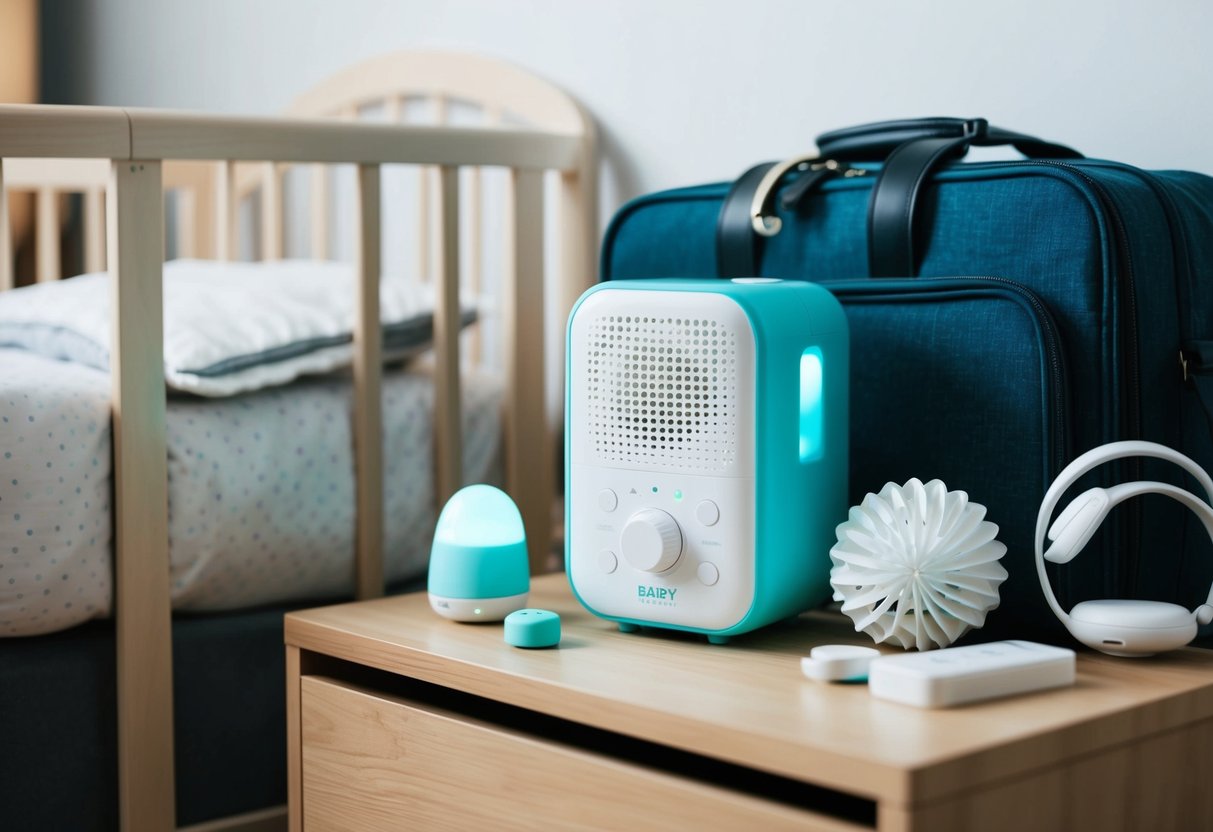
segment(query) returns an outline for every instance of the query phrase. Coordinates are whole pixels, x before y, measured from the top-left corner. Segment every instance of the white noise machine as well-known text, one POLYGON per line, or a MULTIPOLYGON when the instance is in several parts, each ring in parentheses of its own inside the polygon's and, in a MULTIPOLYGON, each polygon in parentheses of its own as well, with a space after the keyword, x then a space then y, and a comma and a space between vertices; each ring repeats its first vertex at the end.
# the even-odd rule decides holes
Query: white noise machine
POLYGON ((654 279, 606 282, 583 294, 571 314, 568 331, 566 437, 566 570, 575 595, 594 614, 616 621, 624 632, 649 625, 702 633, 715 642, 794 615, 829 597, 830 549, 847 508, 849 342, 846 318, 837 300, 824 288, 807 282, 752 278, 728 280, 654 279))

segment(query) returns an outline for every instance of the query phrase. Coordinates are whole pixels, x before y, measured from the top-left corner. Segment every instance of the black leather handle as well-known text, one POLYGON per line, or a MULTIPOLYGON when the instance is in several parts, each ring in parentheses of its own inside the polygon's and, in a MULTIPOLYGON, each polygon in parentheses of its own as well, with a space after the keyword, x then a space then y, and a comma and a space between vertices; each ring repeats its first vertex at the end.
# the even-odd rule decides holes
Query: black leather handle
POLYGON ((958 151, 963 153, 967 138, 920 138, 902 144, 889 155, 875 184, 869 201, 868 224, 869 273, 871 277, 907 277, 915 274, 914 222, 918 198, 924 182, 941 162, 958 151))
POLYGON ((750 217, 750 207, 753 196, 764 176, 777 163, 768 161, 750 168, 735 181, 726 196, 718 216, 716 239, 717 275, 723 278, 757 276, 758 265, 761 261, 760 240, 753 230, 750 217))
MULTIPOLYGON (((884 162, 873 188, 868 212, 869 274, 874 277, 904 277, 916 275, 915 231, 914 225, 921 189, 941 163, 963 157, 969 147, 1010 145, 1031 159, 1082 159, 1082 154, 1066 146, 989 125, 986 120, 938 117, 879 122, 820 134, 816 141, 821 158, 841 162, 884 162)), ((754 232, 750 210, 754 195, 772 162, 748 169, 732 186, 719 213, 716 242, 718 275, 724 278, 757 274, 762 242, 754 232)), ((783 204, 798 201, 822 180, 818 177, 805 176, 785 190, 783 204)))
POLYGON ((895 138, 903 140, 887 156, 870 198, 868 217, 869 274, 873 277, 906 277, 916 275, 915 220, 922 187, 939 165, 951 158, 960 158, 973 145, 983 146, 1012 145, 1026 155, 1038 158, 1082 159, 1081 154, 1070 148, 991 126, 983 119, 927 119, 914 121, 878 123, 819 137, 818 143, 838 149, 841 140, 844 153, 880 153, 895 138), (917 130, 918 136, 905 140, 917 130))
POLYGON ((1012 145, 1021 153, 1030 158, 1080 159, 1083 155, 1066 146, 1042 140, 1035 137, 988 125, 984 119, 966 119, 946 117, 925 118, 885 121, 845 128, 821 134, 815 140, 822 157, 849 162, 882 162, 896 149, 907 142, 922 139, 937 139, 970 137, 970 145, 1012 145))

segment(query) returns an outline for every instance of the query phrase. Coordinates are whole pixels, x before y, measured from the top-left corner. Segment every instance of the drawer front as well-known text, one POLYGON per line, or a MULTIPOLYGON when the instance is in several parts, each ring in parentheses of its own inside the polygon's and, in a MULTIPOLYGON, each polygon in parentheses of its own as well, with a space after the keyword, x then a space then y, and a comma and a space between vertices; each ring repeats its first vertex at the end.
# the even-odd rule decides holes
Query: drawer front
POLYGON ((309 830, 459 829, 534 830, 539 822, 556 829, 733 829, 744 828, 852 831, 863 827, 574 748, 457 714, 378 694, 321 677, 303 677, 301 695, 303 779, 303 824, 309 830))

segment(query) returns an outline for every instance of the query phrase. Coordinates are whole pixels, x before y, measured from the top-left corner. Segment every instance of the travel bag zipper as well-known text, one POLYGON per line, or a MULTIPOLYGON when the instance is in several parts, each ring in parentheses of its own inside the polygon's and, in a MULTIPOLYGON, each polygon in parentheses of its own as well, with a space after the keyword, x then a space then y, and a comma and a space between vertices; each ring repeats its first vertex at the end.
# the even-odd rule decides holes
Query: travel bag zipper
MULTIPOLYGON (((1119 436, 1112 439, 1141 439, 1141 395, 1139 339, 1135 280, 1127 230, 1122 216, 1103 185, 1076 165, 1048 160, 1026 160, 1016 165, 1041 165, 1070 172, 1079 178, 1095 193, 1103 211, 1112 220, 1117 262, 1111 265, 1119 271, 1126 308, 1121 319, 1126 328, 1123 354, 1128 388, 1121 401, 1127 436, 1119 436)), ((1136 500, 1125 514, 1125 540, 1130 544, 1121 551, 1112 546, 1112 555, 1122 566, 1111 574, 1121 575, 1117 592, 1123 593, 1134 585, 1141 565, 1142 533, 1142 505, 1136 500)), ((1135 481, 1143 478, 1141 459, 1137 457, 1121 461, 1124 479, 1135 481)))
POLYGON ((1189 375, 1188 360, 1192 357, 1187 351, 1187 344, 1193 340, 1189 319, 1184 315, 1184 308, 1192 304, 1193 273, 1186 232, 1179 218, 1179 211, 1169 189, 1150 172, 1126 165, 1100 161, 1098 166, 1133 174, 1146 183, 1159 201, 1166 219, 1172 243, 1173 257, 1178 271, 1182 269, 1182 275, 1177 278, 1177 301, 1176 319, 1180 332, 1179 359, 1182 381, 1187 383, 1189 375), (1182 297, 1179 290, 1182 284, 1182 297))
MULTIPOLYGON (((1104 211, 1114 223, 1115 246, 1118 262, 1112 265, 1120 272, 1126 307, 1122 320, 1127 329, 1124 355, 1129 388, 1126 396, 1122 397, 1127 436, 1115 437, 1113 439, 1141 439, 1141 423, 1140 406, 1141 392, 1139 342, 1135 278, 1129 245, 1127 230, 1122 216, 1104 186, 1076 165, 1049 160, 1025 160, 1020 162, 1005 163, 1012 165, 1041 165, 1067 171, 1081 179, 1096 195, 1104 211)), ((1140 470, 1129 473, 1133 479, 1139 478, 1140 470)), ((1140 468, 1140 460, 1130 462, 1140 468)))

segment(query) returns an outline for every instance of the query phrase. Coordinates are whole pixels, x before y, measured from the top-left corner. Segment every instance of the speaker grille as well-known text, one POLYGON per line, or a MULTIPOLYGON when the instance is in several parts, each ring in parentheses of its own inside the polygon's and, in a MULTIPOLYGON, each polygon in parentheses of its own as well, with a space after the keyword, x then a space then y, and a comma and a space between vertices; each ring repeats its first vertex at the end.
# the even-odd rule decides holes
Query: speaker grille
POLYGON ((723 321, 709 317, 672 317, 610 314, 598 316, 589 323, 585 354, 587 425, 590 447, 599 462, 715 474, 726 472, 738 458, 737 337, 723 321))

